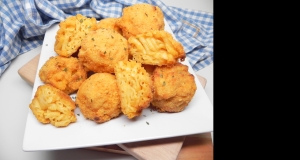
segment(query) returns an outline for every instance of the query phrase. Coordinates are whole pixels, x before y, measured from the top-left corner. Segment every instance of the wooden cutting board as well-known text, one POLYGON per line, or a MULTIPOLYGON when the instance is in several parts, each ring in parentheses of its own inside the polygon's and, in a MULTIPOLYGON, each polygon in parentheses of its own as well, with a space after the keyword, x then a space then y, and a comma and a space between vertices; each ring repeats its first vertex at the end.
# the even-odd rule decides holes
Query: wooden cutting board
MULTIPOLYGON (((133 156, 138 159, 168 159, 172 160, 177 159, 181 160, 187 159, 191 160, 196 159, 210 160, 213 159, 213 146, 210 133, 201 134, 186 136, 169 138, 154 140, 145 141, 120 144, 85 148, 86 149, 124 154, 129 154, 133 156)), ((34 85, 35 75, 36 75, 40 54, 39 54, 23 66, 18 70, 18 74, 27 82, 32 86, 34 85)), ((204 88, 206 84, 206 79, 198 75, 197 77, 204 88)))

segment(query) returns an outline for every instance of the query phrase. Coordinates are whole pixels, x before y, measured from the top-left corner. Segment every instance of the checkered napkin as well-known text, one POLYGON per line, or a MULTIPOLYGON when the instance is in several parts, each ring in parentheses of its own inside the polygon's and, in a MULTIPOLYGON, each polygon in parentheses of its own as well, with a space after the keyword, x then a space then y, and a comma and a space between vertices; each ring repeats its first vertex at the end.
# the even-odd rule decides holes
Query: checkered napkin
POLYGON ((0 71, 0 77, 11 63, 11 61, 19 55, 27 52, 43 44, 44 35, 46 31, 50 26, 63 20, 68 17, 79 13, 88 17, 94 17, 98 20, 110 17, 121 17, 123 8, 137 3, 148 3, 160 7, 164 14, 165 18, 174 34, 177 40, 181 42, 184 47, 186 53, 189 61, 194 70, 197 71, 213 63, 213 13, 167 6, 159 0, 12 0, 1 0, 0 3, 0 71))

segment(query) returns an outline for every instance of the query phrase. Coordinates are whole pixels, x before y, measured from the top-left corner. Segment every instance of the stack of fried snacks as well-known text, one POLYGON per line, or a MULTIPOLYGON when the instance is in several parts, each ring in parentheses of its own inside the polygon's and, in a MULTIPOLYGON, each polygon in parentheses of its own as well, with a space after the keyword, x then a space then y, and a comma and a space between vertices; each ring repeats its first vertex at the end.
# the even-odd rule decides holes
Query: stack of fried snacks
POLYGON ((59 24, 59 29, 55 37, 55 41, 54 50, 57 54, 57 56, 49 58, 41 68, 39 72, 39 76, 44 85, 39 87, 34 98, 29 106, 38 121, 42 123, 50 123, 57 127, 64 127, 77 120, 74 114, 75 103, 77 105, 84 117, 97 123, 103 123, 115 118, 123 114, 129 119, 133 119, 141 115, 142 111, 146 108, 151 107, 159 112, 180 112, 184 110, 192 99, 197 88, 195 83, 194 76, 188 72, 188 66, 181 63, 185 59, 186 55, 182 44, 175 39, 172 34, 164 30, 165 25, 163 13, 159 7, 144 3, 141 3, 123 8, 122 17, 116 17, 104 18, 97 22, 95 18, 89 18, 79 14, 67 18, 59 24), (68 95, 76 92, 77 96, 75 102, 68 95))

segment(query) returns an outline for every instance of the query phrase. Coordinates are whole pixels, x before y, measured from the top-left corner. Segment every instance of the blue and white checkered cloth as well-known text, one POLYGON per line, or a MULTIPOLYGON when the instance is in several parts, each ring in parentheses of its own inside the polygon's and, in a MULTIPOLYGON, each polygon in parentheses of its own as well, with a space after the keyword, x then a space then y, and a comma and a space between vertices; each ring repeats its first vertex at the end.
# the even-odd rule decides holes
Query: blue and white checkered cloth
POLYGON ((0 39, 0 77, 11 63, 13 59, 19 55, 27 52, 43 44, 44 35, 46 31, 50 26, 63 20, 68 17, 79 13, 88 17, 94 17, 98 20, 110 17, 121 17, 123 8, 137 3, 147 3, 160 7, 164 14, 165 18, 174 34, 177 40, 181 42, 184 48, 190 63, 194 70, 197 71, 213 63, 213 14, 208 12, 199 11, 167 6, 159 0, 12 0, 1 0, 0 3, 0 39))

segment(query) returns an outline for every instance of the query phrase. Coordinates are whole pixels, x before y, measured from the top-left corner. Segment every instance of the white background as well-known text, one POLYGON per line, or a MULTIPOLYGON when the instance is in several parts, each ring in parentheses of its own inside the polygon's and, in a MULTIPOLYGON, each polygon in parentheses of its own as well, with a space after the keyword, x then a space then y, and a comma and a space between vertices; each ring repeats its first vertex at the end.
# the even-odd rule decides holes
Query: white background
MULTIPOLYGON (((18 71, 20 68, 42 51, 41 50, 41 46, 37 48, 17 57, 0 78, 0 160, 57 160, 61 159, 66 160, 70 159, 75 160, 88 160, 103 159, 110 160, 114 159, 127 160, 134 160, 135 158, 129 155, 116 154, 112 153, 88 150, 84 149, 76 149, 53 151, 25 152, 22 149, 24 132, 28 110, 28 105, 31 101, 32 87, 28 84, 19 76, 18 71)), ((182 8, 186 8, 210 12, 213 13, 213 0, 162 0, 166 5, 178 7, 182 8)), ((213 105, 213 64, 212 64, 195 73, 207 79, 207 82, 205 90, 213 105)))

